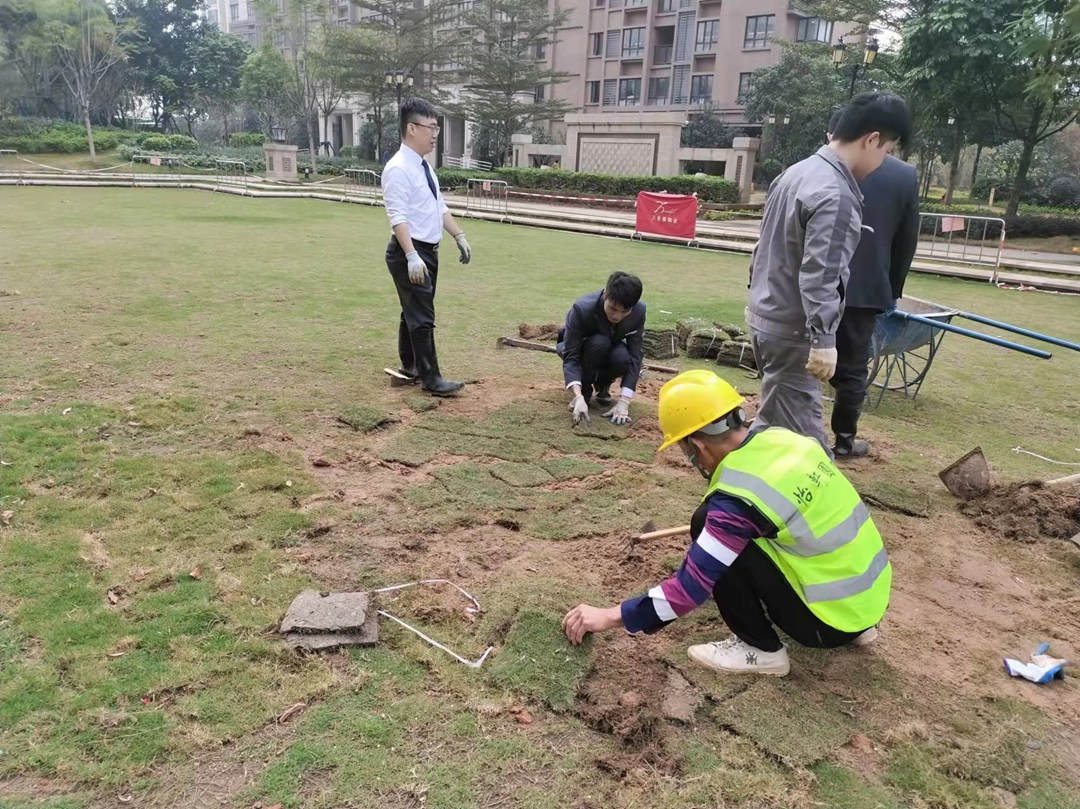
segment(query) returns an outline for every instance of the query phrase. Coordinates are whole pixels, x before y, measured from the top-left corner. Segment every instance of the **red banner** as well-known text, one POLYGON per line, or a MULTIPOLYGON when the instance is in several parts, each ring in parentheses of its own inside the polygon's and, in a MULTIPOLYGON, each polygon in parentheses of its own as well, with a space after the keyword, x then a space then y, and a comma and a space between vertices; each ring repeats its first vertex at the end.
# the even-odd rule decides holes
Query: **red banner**
POLYGON ((647 192, 642 191, 637 195, 636 214, 636 232, 657 234, 691 240, 695 238, 698 201, 695 196, 647 192))

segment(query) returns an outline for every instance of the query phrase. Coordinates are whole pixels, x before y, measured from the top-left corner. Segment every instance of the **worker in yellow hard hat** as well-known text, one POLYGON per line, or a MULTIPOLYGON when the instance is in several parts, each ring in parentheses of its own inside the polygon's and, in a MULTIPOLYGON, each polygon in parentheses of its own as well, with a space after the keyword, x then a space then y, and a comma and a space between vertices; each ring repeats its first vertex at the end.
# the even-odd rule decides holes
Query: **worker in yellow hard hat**
POLYGON ((562 624, 569 641, 579 644, 586 634, 622 626, 631 632, 653 632, 704 603, 711 594, 734 637, 688 648, 693 661, 721 672, 786 675, 790 668, 788 654, 773 625, 803 645, 828 648, 872 643, 888 603, 892 570, 879 533, 857 492, 835 466, 818 441, 776 426, 750 433, 741 406, 744 400, 729 384, 709 370, 684 371, 664 385, 659 394, 659 419, 664 439, 661 450, 678 443, 689 460, 710 483, 691 523, 693 542, 678 573, 643 594, 606 609, 582 604, 567 612, 562 624))

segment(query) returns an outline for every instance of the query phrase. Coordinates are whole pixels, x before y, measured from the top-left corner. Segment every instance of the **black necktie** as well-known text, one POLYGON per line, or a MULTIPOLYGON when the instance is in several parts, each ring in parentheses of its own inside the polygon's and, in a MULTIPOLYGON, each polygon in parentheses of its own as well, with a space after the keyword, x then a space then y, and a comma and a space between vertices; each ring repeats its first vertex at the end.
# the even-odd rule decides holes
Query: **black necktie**
POLYGON ((436 200, 438 199, 438 191, 434 181, 434 179, 427 161, 421 158, 421 163, 424 170, 427 183, 428 186, 436 200))

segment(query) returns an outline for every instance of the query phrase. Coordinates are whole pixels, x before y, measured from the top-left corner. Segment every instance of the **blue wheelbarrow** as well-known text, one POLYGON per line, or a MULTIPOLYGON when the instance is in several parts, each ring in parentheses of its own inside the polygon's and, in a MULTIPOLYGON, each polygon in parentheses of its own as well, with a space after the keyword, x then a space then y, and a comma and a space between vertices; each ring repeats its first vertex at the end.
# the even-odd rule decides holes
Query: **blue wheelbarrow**
POLYGON ((1050 352, 951 324, 953 318, 963 318, 1064 347, 1080 351, 1080 344, 1036 332, 1006 323, 956 309, 950 309, 918 298, 906 297, 899 301, 896 310, 884 313, 877 317, 872 337, 868 373, 871 386, 878 389, 875 396, 868 385, 867 400, 871 408, 879 405, 886 391, 898 392, 912 399, 916 397, 932 365, 947 331, 956 333, 1043 359, 1051 359, 1050 352))

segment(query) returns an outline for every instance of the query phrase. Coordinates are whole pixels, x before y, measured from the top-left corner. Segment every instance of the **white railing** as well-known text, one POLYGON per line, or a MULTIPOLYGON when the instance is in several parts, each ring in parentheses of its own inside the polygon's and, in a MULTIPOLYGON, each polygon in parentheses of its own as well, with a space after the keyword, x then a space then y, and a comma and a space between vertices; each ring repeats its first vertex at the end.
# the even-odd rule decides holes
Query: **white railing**
POLYGON ((491 171, 493 166, 491 162, 474 159, 468 156, 444 155, 442 161, 445 166, 457 169, 472 169, 484 171, 491 171))

